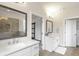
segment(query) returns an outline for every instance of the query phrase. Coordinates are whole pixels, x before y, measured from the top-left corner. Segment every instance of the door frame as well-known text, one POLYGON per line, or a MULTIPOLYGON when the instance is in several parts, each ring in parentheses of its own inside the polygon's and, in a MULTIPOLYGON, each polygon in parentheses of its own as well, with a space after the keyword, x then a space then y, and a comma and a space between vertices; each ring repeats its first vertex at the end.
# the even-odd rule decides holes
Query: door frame
MULTIPOLYGON (((67 47, 69 46, 66 46, 66 20, 79 18, 79 16, 75 16, 75 17, 64 18, 64 32, 63 32, 64 34, 64 38, 63 38, 65 42, 64 46, 67 47)), ((68 47, 72 47, 74 46, 70 46, 68 47)), ((77 45, 76 44, 76 46, 77 46, 77 45)))
MULTIPOLYGON (((41 42, 41 49, 43 45, 43 41, 42 43, 43 39, 43 16, 35 12, 31 12, 31 25, 32 23, 32 15, 34 15, 38 16, 42 18, 41 20, 42 22, 41 32, 42 36, 41 34, 41 40, 39 40, 33 39, 40 42, 41 42)), ((32 31, 30 32, 32 33, 32 31)), ((32 34, 30 35, 32 36, 32 34)), ((32 28, 32 27, 31 26, 31 28, 32 28)))

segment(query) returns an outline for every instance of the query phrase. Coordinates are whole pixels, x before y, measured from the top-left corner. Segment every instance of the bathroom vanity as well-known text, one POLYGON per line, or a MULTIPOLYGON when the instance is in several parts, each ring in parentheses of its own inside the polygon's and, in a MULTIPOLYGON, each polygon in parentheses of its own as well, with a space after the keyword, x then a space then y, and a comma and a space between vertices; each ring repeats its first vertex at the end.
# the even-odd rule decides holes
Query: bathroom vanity
POLYGON ((31 40, 25 43, 20 43, 12 45, 7 46, 9 47, 4 47, 0 48, 0 56, 38 56, 39 54, 39 42, 37 41, 31 40))
POLYGON ((54 51, 56 51, 54 50, 58 47, 59 43, 59 37, 55 36, 51 35, 53 36, 45 36, 45 42, 46 44, 45 49, 51 52, 54 51))

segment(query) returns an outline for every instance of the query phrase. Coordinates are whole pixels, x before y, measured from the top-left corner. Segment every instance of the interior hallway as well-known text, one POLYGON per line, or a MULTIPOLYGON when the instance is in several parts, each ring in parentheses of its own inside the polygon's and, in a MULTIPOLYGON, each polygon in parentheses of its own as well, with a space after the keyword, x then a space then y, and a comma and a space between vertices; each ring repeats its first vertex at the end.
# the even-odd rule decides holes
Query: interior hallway
POLYGON ((75 48, 67 48, 67 50, 65 54, 64 55, 54 52, 49 52, 45 50, 40 52, 40 56, 79 56, 79 47, 75 48))

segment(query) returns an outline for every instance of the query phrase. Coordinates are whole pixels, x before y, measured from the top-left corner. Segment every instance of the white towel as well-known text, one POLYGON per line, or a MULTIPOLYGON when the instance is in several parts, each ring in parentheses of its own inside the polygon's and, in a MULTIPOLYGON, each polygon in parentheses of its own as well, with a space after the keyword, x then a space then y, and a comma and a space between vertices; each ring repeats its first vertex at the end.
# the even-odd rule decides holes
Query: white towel
POLYGON ((60 47, 56 48, 55 52, 59 53, 64 55, 67 49, 68 48, 63 47, 60 47))

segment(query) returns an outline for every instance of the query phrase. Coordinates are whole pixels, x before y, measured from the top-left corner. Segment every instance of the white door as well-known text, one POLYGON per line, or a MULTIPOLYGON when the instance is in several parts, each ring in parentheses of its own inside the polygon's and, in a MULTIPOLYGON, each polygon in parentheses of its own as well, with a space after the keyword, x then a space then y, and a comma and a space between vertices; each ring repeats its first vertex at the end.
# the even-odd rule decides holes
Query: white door
POLYGON ((76 23, 76 34, 77 32, 76 37, 76 45, 79 45, 79 20, 77 20, 76 23))
POLYGON ((76 47, 76 20, 66 20, 66 46, 76 47))

